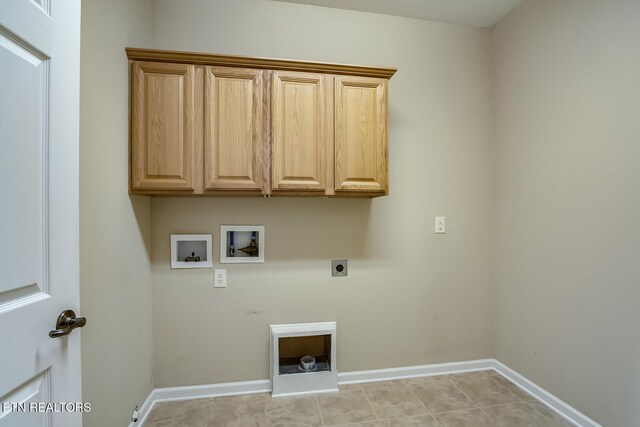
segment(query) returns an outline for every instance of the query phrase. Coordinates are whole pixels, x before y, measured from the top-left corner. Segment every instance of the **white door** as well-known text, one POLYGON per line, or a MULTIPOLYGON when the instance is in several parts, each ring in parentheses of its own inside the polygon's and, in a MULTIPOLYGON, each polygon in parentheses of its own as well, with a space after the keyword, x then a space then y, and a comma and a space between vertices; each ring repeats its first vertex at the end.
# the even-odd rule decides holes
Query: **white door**
POLYGON ((81 412, 67 412, 71 405, 35 406, 29 402, 81 402, 80 359, 80 328, 61 338, 49 338, 49 332, 55 328, 57 318, 63 310, 72 309, 79 315, 78 187, 80 0, 0 0, 0 402, 0 426, 78 426, 82 425, 81 412))

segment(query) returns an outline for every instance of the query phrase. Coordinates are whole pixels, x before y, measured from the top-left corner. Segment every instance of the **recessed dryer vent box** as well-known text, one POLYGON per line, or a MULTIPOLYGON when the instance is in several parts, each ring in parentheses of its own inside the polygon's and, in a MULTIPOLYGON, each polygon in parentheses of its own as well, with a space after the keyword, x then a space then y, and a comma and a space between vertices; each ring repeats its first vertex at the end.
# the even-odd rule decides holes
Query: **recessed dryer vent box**
POLYGON ((332 392, 338 392, 337 379, 337 359, 336 322, 322 322, 318 323, 270 325, 271 339, 270 365, 272 384, 272 398, 313 393, 332 392), (305 359, 314 361, 309 364, 305 364, 305 359))
POLYGON ((171 235, 171 269, 210 268, 213 266, 212 259, 212 234, 206 234, 202 235, 171 235))

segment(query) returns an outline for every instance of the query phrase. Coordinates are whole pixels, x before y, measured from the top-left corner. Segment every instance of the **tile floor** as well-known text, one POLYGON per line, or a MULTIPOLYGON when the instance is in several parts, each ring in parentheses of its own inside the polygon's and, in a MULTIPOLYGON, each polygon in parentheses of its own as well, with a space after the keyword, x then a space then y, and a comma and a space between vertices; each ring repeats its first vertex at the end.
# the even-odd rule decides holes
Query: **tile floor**
POLYGON ((339 393, 321 394, 301 397, 272 399, 270 394, 259 394, 162 403, 156 405, 145 423, 145 427, 175 426, 246 427, 256 426, 265 427, 345 426, 360 427, 484 427, 488 426, 515 427, 568 427, 573 425, 524 392, 505 378, 493 371, 480 372, 342 386, 339 393))

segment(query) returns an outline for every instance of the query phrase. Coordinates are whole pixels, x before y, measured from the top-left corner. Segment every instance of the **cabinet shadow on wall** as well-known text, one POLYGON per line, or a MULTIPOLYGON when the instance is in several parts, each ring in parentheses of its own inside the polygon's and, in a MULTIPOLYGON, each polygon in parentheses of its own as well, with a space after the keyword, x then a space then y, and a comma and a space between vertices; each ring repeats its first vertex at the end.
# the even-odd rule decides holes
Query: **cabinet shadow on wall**
POLYGON ((131 205, 142 240, 146 251, 147 259, 152 260, 152 234, 150 213, 151 207, 151 202, 148 196, 129 195, 131 205))

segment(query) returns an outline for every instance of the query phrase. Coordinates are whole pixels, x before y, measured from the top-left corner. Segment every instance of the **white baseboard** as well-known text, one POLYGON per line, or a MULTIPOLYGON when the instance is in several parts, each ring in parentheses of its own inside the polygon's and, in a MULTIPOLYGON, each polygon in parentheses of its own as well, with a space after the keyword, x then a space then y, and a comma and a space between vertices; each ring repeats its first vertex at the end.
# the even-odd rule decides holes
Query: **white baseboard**
POLYGON ((493 369, 497 372, 511 381, 561 416, 573 423, 581 427, 602 427, 602 425, 583 414, 568 404, 520 374, 495 359, 493 369))
POLYGON ((271 392, 272 386, 270 380, 256 380, 254 381, 233 382, 203 385, 160 388, 154 390, 155 398, 156 402, 174 401, 214 397, 230 396, 271 392))
POLYGON ((482 359, 480 360, 424 365, 363 371, 357 371, 338 373, 338 384, 351 384, 372 382, 429 376, 489 370, 494 368, 494 359, 482 359))
POLYGON ((155 394, 154 396, 155 389, 150 392, 150 393, 145 400, 142 405, 138 407, 138 421, 136 422, 131 421, 128 427, 132 427, 141 426, 155 404, 155 394))
MULTIPOLYGON (((429 376, 489 370, 494 370, 510 380, 561 416, 580 427, 603 427, 563 401, 495 359, 481 359, 469 361, 391 368, 375 370, 346 372, 338 373, 338 384, 353 384, 429 376)), ((271 380, 256 380, 251 381, 224 383, 193 386, 158 388, 153 390, 139 409, 139 421, 135 423, 130 423, 128 427, 138 427, 143 426, 146 419, 155 404, 161 402, 262 393, 271 392, 271 380)))
POLYGON ((158 388, 153 390, 139 409, 139 422, 131 422, 128 427, 136 427, 143 426, 146 419, 151 410, 156 403, 217 397, 254 394, 271 392, 272 388, 270 380, 257 380, 253 381, 233 382, 202 385, 158 388))

